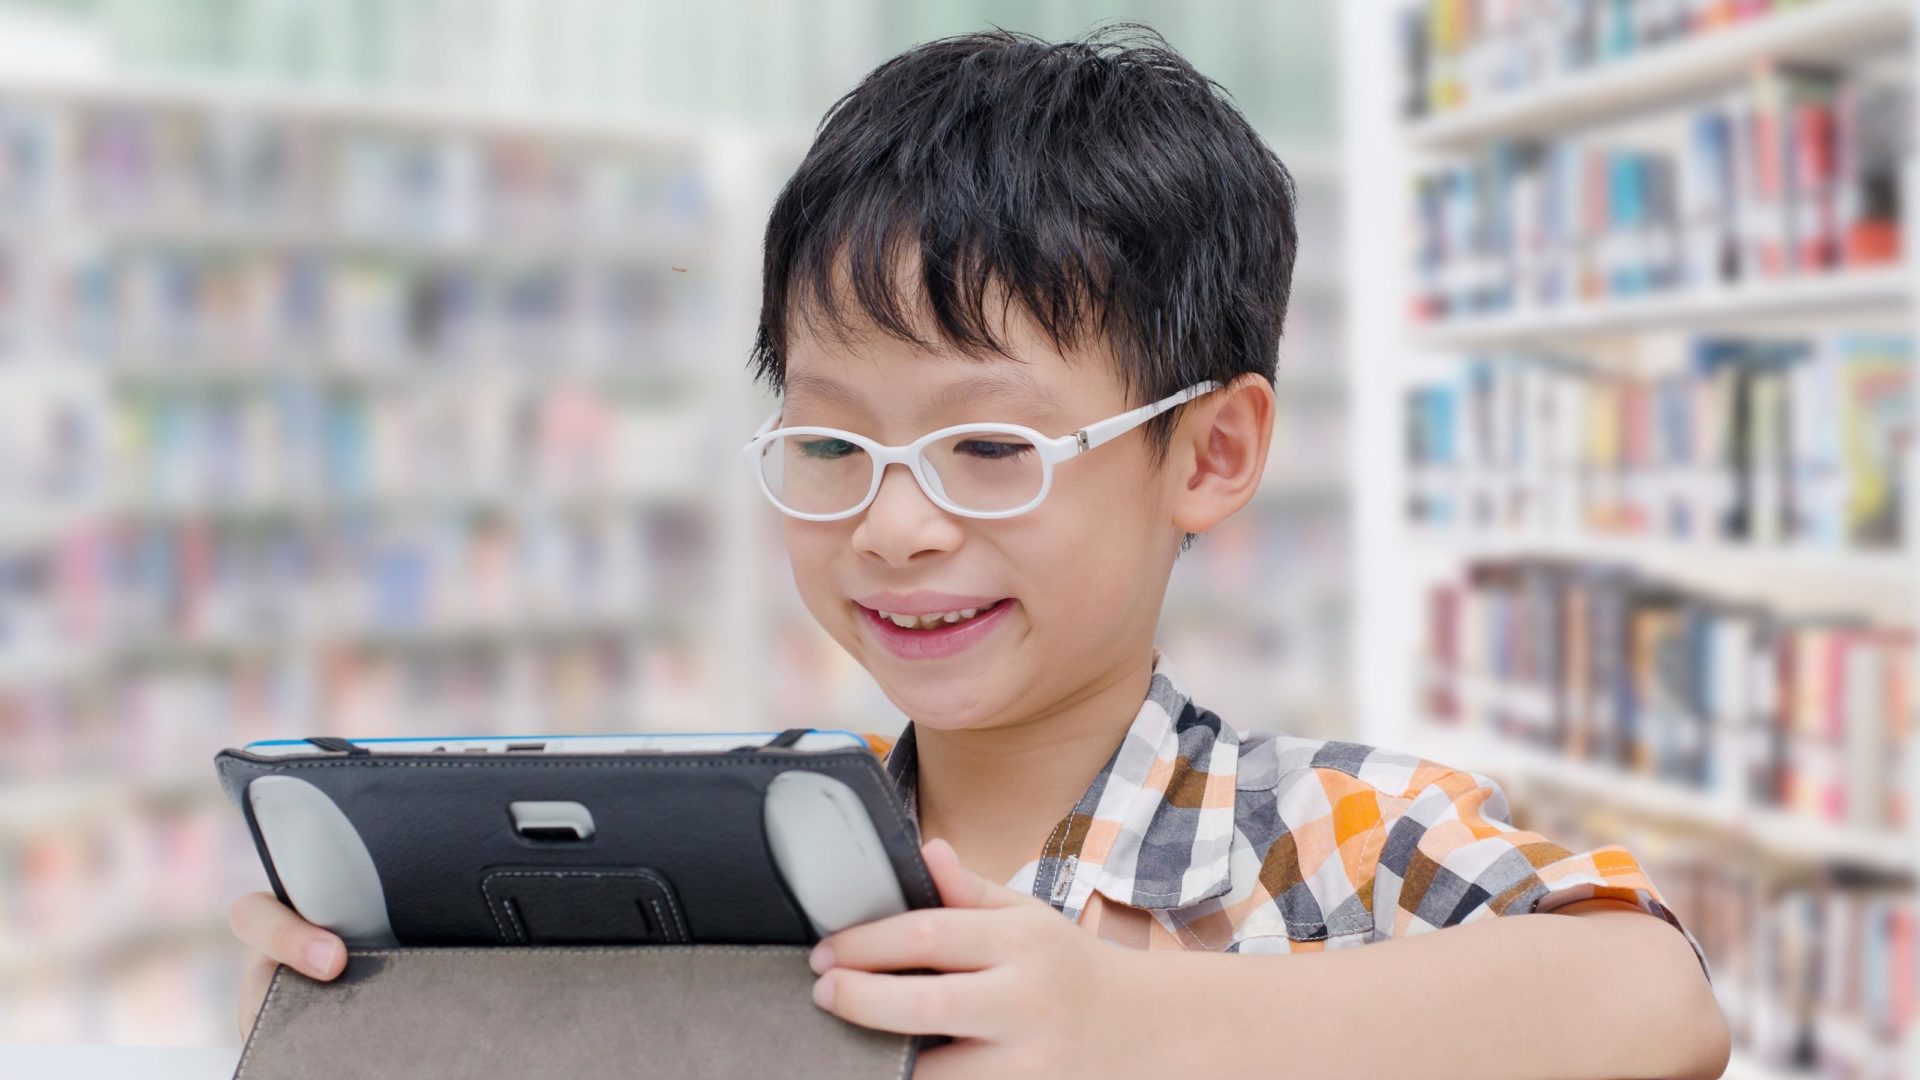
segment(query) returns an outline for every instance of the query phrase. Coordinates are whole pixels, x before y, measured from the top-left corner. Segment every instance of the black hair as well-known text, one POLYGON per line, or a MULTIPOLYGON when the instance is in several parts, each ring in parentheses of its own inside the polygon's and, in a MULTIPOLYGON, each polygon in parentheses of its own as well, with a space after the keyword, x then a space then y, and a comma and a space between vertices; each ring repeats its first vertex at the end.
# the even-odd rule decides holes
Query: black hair
MULTIPOLYGON (((1020 302, 1063 352, 1091 332, 1111 347, 1121 383, 1134 404, 1145 404, 1207 378, 1226 383, 1250 371, 1274 380, 1296 249, 1293 178, 1220 86, 1197 70, 1145 24, 1119 21, 1062 44, 998 28, 921 43, 880 65, 827 111, 810 148, 774 203, 765 232, 762 311, 749 363, 773 390, 782 390, 791 318, 844 331, 853 323, 836 298, 836 265, 866 319, 889 335, 926 348, 911 313, 926 310, 943 342, 968 355, 1011 355, 993 333, 987 310, 992 295, 1020 302), (919 282, 903 288, 901 273, 917 250, 919 282)), ((1146 432, 1157 464, 1170 442, 1175 409, 1152 420, 1146 432)))

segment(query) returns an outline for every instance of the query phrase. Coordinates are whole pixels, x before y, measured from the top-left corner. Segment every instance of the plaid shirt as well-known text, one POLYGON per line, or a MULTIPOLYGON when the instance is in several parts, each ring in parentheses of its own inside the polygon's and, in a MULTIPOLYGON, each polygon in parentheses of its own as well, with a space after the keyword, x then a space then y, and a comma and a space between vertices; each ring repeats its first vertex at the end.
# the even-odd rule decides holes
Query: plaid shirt
MULTIPOLYGON (((1362 945, 1496 916, 1549 911, 1590 897, 1623 900, 1678 927, 1707 969, 1701 946, 1676 918, 1632 855, 1615 845, 1577 854, 1511 824, 1504 794, 1494 780, 1403 753, 1351 743, 1260 733, 1241 738, 1214 713, 1194 705, 1169 661, 1157 651, 1148 694, 1114 754, 1033 860, 1008 885, 1036 896, 1102 937, 1131 947, 1256 953, 1311 951, 1362 945)), ((910 722, 896 740, 868 735, 917 823, 915 735, 910 722)))

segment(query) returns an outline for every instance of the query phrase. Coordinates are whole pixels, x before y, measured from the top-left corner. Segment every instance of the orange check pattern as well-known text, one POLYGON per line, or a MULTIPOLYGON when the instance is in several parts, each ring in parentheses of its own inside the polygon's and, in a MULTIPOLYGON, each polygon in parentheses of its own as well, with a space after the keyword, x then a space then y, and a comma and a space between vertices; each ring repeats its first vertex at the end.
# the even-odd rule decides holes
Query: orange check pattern
MULTIPOLYGON (((1298 952, 1350 947, 1500 916, 1546 912, 1588 898, 1628 902, 1678 928, 1707 968, 1701 946, 1672 913, 1633 856, 1617 845, 1576 853, 1512 824, 1504 793, 1492 779, 1404 753, 1347 742, 1262 733, 1242 737, 1210 711, 1194 706, 1171 664, 1157 650, 1149 695, 1109 761, 1033 860, 1008 884, 1031 893, 1108 940, 1137 948, 1248 952, 1298 952)), ((910 723, 896 740, 867 735, 916 820, 914 731, 910 723)))

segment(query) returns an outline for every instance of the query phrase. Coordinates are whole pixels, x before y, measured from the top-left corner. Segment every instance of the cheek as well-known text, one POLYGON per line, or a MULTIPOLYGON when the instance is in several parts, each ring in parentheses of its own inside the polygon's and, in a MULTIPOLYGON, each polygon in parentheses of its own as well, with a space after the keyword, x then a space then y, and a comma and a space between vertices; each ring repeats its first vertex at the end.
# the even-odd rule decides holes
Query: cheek
POLYGON ((823 617, 837 603, 831 570, 836 553, 849 542, 844 529, 832 523, 809 523, 782 516, 782 541, 788 556, 797 589, 809 610, 818 618, 823 617))
POLYGON ((1060 470, 1047 502, 1032 515, 1034 528, 1009 541, 1008 556, 1020 565, 1022 582, 1033 592, 1031 605, 1036 613, 1061 626, 1093 626, 1120 617, 1138 594, 1133 583, 1150 580, 1160 560, 1159 547, 1165 536, 1166 513, 1157 490, 1148 486, 1132 463, 1116 462, 1112 470, 1088 470, 1084 476, 1072 476, 1073 469, 1060 470))
POLYGON ((1167 527, 1172 516, 1163 474, 1151 467, 1143 448, 1131 444, 1102 447, 1116 451, 1113 457, 1103 461, 1092 458, 1057 470, 1047 506, 1072 513, 1082 532, 1108 538, 1108 546, 1137 547, 1156 526, 1167 527))

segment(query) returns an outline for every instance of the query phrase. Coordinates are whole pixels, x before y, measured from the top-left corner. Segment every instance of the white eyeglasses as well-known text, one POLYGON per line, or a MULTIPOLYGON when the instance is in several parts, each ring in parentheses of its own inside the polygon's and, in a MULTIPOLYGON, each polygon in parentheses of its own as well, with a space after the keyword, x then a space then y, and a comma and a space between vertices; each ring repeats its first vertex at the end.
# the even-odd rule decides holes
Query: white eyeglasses
POLYGON ((906 465, 925 495, 944 510, 962 516, 984 519, 1008 518, 1033 510, 1049 493, 1054 465, 1100 446, 1167 410, 1221 387, 1207 380, 1148 405, 1096 422, 1065 436, 1049 437, 1022 425, 985 423, 963 424, 936 430, 904 446, 887 446, 855 433, 833 428, 805 426, 774 429, 781 412, 777 407, 743 449, 769 499, 784 513, 807 521, 840 520, 863 511, 877 495, 885 469, 894 462, 906 465))

